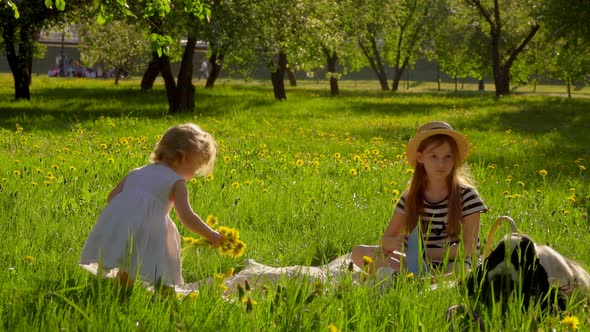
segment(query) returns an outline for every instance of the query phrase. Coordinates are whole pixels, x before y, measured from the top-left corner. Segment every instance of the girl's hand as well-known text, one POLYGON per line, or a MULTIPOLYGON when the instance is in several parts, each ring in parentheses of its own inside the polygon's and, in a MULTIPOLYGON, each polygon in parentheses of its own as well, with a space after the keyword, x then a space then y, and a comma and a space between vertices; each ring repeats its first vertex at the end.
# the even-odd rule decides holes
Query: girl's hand
POLYGON ((384 251, 387 252, 400 251, 403 245, 404 240, 402 235, 398 235, 400 236, 383 236, 381 240, 381 245, 384 251))

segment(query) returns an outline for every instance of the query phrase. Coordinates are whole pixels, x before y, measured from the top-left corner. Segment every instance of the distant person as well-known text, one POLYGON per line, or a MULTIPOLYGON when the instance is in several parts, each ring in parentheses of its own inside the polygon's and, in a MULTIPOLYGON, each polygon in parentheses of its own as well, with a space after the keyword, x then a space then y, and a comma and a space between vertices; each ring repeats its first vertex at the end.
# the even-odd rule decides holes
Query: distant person
POLYGON ((198 79, 199 81, 204 75, 205 79, 208 79, 209 74, 208 69, 208 64, 207 60, 203 60, 201 63, 200 69, 200 73, 198 79))
POLYGON ((213 137, 195 124, 190 123, 174 126, 166 131, 152 153, 150 158, 153 163, 133 170, 109 193, 107 205, 102 212, 87 239, 80 258, 80 265, 92 273, 118 279, 124 287, 130 286, 136 277, 155 285, 160 285, 168 289, 184 283, 181 271, 181 238, 176 226, 169 216, 170 209, 174 206, 176 214, 187 229, 204 237, 215 247, 221 244, 222 236, 206 224, 191 208, 186 182, 197 173, 204 175, 211 171, 216 155, 216 144, 213 137))
POLYGON ((409 244, 414 230, 418 229, 417 241, 422 241, 426 266, 430 272, 438 271, 445 272, 457 271, 463 266, 468 269, 477 262, 479 241, 480 213, 487 209, 467 173, 465 161, 469 153, 467 139, 445 122, 434 121, 420 127, 414 137, 407 142, 406 151, 407 162, 415 169, 410 184, 396 204, 393 215, 381 238, 380 245, 357 245, 352 252, 352 260, 359 268, 369 263, 368 270, 373 271, 383 267, 398 271, 402 268, 407 271, 415 262, 409 262, 409 244), (365 255, 370 258, 365 261, 365 255))

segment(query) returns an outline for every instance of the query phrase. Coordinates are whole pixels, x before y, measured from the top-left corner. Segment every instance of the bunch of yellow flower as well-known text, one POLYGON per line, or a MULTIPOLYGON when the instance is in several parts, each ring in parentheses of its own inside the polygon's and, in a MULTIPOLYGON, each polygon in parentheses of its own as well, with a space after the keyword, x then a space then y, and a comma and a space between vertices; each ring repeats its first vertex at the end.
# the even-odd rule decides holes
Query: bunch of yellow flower
POLYGON ((219 246, 219 250, 224 254, 235 257, 240 257, 244 253, 246 246, 244 242, 239 239, 239 234, 237 230, 223 226, 219 226, 218 232, 222 235, 223 239, 223 243, 219 246))
MULTIPOLYGON (((239 239, 239 232, 235 229, 224 226, 221 226, 216 229, 219 232, 223 239, 222 244, 217 248, 222 254, 234 257, 241 257, 245 251, 246 247, 245 243, 239 239)), ((198 247, 205 247, 211 244, 206 240, 201 238, 185 237, 183 239, 186 243, 185 251, 198 247)), ((211 227, 215 229, 215 224, 217 223, 217 219, 214 215, 209 215, 206 220, 206 223, 211 227)))

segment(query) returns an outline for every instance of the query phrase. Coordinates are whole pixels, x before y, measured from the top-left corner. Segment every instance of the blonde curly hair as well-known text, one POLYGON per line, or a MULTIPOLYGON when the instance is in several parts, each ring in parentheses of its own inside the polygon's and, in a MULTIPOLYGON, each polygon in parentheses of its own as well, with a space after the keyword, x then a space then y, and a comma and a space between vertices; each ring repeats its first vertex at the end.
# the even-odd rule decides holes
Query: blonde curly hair
POLYGON ((170 164, 173 164, 178 161, 182 154, 196 154, 198 160, 200 165, 196 171, 202 175, 207 175, 212 171, 217 151, 216 143, 212 135, 201 129, 198 125, 191 123, 186 123, 169 128, 163 135, 150 156, 150 160, 153 162, 163 161, 170 164))

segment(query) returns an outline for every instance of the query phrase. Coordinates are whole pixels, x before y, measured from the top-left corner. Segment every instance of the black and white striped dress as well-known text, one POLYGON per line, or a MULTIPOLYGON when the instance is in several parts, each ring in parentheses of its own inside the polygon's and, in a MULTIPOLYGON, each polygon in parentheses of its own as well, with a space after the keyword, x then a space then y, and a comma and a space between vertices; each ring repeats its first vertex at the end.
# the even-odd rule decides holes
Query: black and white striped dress
MULTIPOLYGON (((447 239, 448 235, 446 231, 448 208, 448 199, 445 198, 442 202, 432 202, 424 201, 424 211, 421 217, 425 220, 429 220, 429 230, 423 236, 423 244, 426 249, 431 248, 442 248, 446 245, 451 245, 459 242, 458 238, 451 240, 447 239)), ((470 187, 462 187, 461 191, 462 199, 462 218, 474 213, 481 212, 486 212, 487 208, 476 190, 470 187)), ((400 213, 406 215, 405 206, 407 192, 405 192, 396 204, 395 211, 400 213)), ((443 263, 435 260, 431 263, 435 265, 443 263)), ((476 244, 479 249, 479 236, 476 244)))

